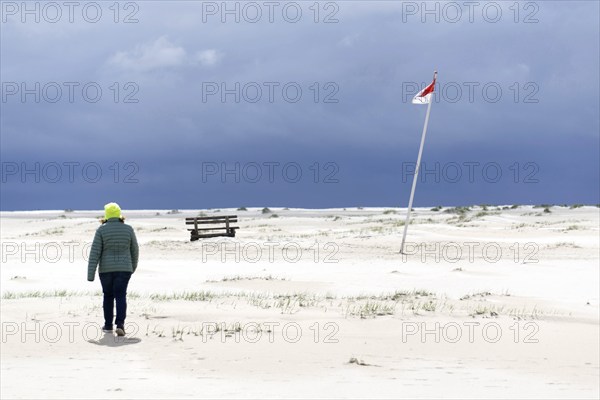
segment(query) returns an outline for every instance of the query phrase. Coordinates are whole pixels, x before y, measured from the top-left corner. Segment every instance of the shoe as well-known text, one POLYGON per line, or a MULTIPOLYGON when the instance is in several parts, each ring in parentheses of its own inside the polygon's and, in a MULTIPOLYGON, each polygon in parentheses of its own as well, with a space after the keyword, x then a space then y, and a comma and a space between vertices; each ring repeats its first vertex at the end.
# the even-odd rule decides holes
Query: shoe
POLYGON ((116 331, 117 336, 125 336, 125 333, 124 326, 117 326, 116 331))
POLYGON ((113 327, 108 325, 104 325, 102 328, 102 331, 106 333, 111 332, 113 331, 113 327))

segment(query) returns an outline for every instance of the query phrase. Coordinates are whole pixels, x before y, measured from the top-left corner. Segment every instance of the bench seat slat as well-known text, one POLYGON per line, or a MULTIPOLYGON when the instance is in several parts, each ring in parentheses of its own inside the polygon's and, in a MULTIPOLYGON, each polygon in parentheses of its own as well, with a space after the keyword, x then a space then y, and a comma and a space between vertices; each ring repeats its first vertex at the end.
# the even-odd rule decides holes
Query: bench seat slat
POLYGON ((230 234, 224 234, 218 233, 220 234, 207 234, 197 235, 193 235, 190 240, 193 241, 195 241, 201 238, 205 238, 224 237, 234 237, 234 235, 230 234))
POLYGON ((191 232, 196 231, 203 231, 214 230, 218 230, 237 229, 241 229, 237 226, 233 227, 230 226, 229 228, 223 227, 205 228, 198 228, 197 230, 195 229, 188 228, 187 230, 191 232))

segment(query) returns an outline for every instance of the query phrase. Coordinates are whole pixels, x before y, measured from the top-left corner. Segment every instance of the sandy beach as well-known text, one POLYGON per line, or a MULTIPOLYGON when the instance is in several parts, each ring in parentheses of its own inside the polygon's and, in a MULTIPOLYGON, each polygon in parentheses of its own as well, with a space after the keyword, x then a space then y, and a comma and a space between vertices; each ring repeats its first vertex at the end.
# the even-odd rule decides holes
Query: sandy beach
POLYGON ((599 209, 594 206, 508 207, 415 208, 405 255, 398 254, 405 210, 388 208, 304 209, 139 210, 123 212, 140 242, 140 264, 129 285, 125 338, 102 333, 102 300, 99 280, 86 282, 87 256, 101 213, 97 211, 0 212, 2 249, 1 282, 2 363, 1 398, 273 398, 278 397, 301 398, 599 398, 599 355, 599 209), (192 215, 239 215, 239 229, 235 238, 213 238, 191 242, 183 219, 192 215))

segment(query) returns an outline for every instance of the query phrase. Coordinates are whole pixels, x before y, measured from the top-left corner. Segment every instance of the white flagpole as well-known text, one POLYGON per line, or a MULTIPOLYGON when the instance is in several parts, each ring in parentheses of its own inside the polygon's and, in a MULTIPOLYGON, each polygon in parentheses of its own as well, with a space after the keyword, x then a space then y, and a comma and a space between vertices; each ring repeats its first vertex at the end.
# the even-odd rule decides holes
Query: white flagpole
MULTIPOLYGON (((433 101, 433 93, 432 93, 427 109, 422 135, 418 156, 416 166, 415 173, 413 179, 412 187, 405 222, 402 240, 401 244, 400 253, 403 254, 405 241, 407 233, 413 201, 415 191, 420 167, 422 154, 426 135, 430 113, 431 108, 433 101)), ((434 81, 437 77, 437 70, 434 73, 434 81)))

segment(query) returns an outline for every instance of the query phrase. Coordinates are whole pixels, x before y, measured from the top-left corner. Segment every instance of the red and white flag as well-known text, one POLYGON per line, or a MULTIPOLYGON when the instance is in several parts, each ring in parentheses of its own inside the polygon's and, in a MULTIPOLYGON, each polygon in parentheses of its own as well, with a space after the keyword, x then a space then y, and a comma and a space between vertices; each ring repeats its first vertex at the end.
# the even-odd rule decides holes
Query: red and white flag
POLYGON ((433 82, 418 93, 415 96, 412 101, 413 104, 429 104, 433 95, 435 85, 437 76, 437 72, 435 72, 434 75, 433 82))

